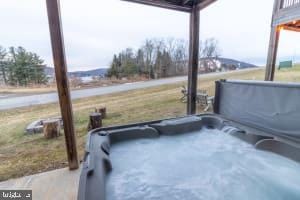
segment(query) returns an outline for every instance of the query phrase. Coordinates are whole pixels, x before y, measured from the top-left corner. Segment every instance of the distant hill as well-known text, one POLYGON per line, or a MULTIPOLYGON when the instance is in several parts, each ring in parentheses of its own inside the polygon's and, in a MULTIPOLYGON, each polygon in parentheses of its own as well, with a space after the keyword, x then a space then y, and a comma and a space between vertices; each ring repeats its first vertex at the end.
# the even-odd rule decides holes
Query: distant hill
POLYGON ((106 68, 98 68, 98 69, 83 71, 81 71, 69 72, 69 75, 76 77, 83 77, 92 76, 90 77, 95 76, 99 76, 104 77, 106 74, 108 69, 106 68))
MULTIPOLYGON (((104 77, 106 74, 108 70, 108 68, 98 68, 98 69, 83 71, 79 71, 69 72, 68 75, 74 77, 88 77, 99 76, 104 77)), ((222 64, 238 66, 237 67, 240 69, 257 67, 257 66, 252 64, 236 60, 232 59, 219 57, 218 59, 222 64)), ((54 76, 54 68, 46 66, 45 69, 45 73, 49 76, 54 76)))
MULTIPOLYGON (((69 76, 78 77, 96 76, 99 76, 104 77, 107 72, 108 69, 106 68, 98 68, 98 69, 83 71, 79 71, 69 72, 68 74, 69 76)), ((54 76, 54 68, 46 66, 44 69, 45 74, 49 76, 54 76)))

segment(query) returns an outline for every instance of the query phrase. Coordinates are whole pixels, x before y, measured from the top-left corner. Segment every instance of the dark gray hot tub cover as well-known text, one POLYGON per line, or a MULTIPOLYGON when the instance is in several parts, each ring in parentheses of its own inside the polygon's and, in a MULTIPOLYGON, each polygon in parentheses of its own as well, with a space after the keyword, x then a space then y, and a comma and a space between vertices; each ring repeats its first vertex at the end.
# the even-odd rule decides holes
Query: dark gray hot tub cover
POLYGON ((231 120, 268 131, 279 136, 282 136, 300 140, 300 84, 256 81, 234 81, 228 80, 228 81, 219 81, 219 100, 218 113, 231 120))

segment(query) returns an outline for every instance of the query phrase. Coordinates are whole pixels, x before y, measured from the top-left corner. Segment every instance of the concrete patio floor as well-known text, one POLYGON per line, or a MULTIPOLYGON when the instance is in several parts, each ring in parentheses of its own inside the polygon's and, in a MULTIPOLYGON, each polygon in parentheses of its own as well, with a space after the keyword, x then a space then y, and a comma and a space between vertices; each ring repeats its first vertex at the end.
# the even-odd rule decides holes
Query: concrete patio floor
POLYGON ((9 181, 0 182, 0 190, 8 190, 27 189, 32 191, 33 200, 77 200, 77 194, 79 181, 80 169, 74 171, 70 171, 66 168, 60 169, 51 171, 14 179, 8 180, 9 181))

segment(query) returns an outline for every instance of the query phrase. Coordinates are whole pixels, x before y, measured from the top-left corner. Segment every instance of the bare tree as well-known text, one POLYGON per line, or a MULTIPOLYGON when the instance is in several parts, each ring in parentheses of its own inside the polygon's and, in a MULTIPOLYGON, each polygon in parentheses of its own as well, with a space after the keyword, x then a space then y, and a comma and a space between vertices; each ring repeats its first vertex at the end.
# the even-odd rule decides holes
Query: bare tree
POLYGON ((154 71, 153 67, 154 63, 154 56, 155 56, 154 54, 155 46, 152 40, 146 40, 145 45, 144 44, 143 48, 145 55, 145 66, 148 71, 149 78, 154 78, 154 71))
POLYGON ((201 59, 201 63, 200 68, 206 72, 212 72, 217 70, 217 60, 220 55, 221 55, 218 41, 214 38, 209 38, 204 41, 205 42, 200 42, 200 46, 199 51, 201 59))
POLYGON ((143 75, 147 74, 147 71, 145 67, 144 52, 141 48, 139 49, 138 50, 136 54, 136 64, 138 68, 138 71, 139 75, 143 75))
MULTIPOLYGON (((187 40, 170 38, 165 39, 161 38, 155 38, 153 39, 149 39, 144 42, 140 48, 136 51, 128 48, 127 50, 121 52, 118 58, 114 57, 111 67, 111 69, 109 72, 119 73, 122 76, 143 75, 147 75, 150 79, 156 78, 173 76, 178 75, 183 75, 187 73, 188 65, 188 44, 187 40), (117 65, 121 70, 115 70, 117 65)), ((207 49, 209 46, 210 43, 207 43, 207 49)), ((108 74, 112 76, 112 73, 108 74)))
POLYGON ((162 52, 166 49, 166 45, 164 39, 160 38, 155 38, 151 40, 154 46, 155 50, 155 52, 162 52))
POLYGON ((175 39, 175 47, 173 52, 171 52, 171 56, 173 61, 174 69, 174 74, 176 75, 185 74, 185 69, 187 69, 187 67, 188 61, 187 63, 188 57, 188 42, 185 40, 181 39, 177 39, 176 41, 175 39))
POLYGON ((166 51, 170 53, 171 54, 173 54, 176 48, 176 44, 177 40, 174 38, 170 37, 165 40, 166 47, 166 51))
POLYGON ((206 41, 200 44, 202 44, 200 48, 200 54, 202 58, 209 58, 209 59, 213 58, 217 58, 219 57, 221 53, 220 52, 219 45, 218 41, 214 38, 209 38, 205 40, 206 41))

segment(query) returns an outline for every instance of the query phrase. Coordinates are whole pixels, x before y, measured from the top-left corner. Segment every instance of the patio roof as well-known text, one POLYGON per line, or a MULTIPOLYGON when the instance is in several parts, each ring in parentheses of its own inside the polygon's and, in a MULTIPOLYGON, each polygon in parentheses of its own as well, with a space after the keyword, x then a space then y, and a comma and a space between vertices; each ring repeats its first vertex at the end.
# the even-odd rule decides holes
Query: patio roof
POLYGON ((274 79, 274 75, 276 66, 278 47, 279 46, 280 34, 281 30, 288 30, 293 31, 300 32, 300 0, 275 0, 274 3, 272 19, 270 38, 268 54, 266 70, 265 79, 267 81, 273 81, 274 79))

